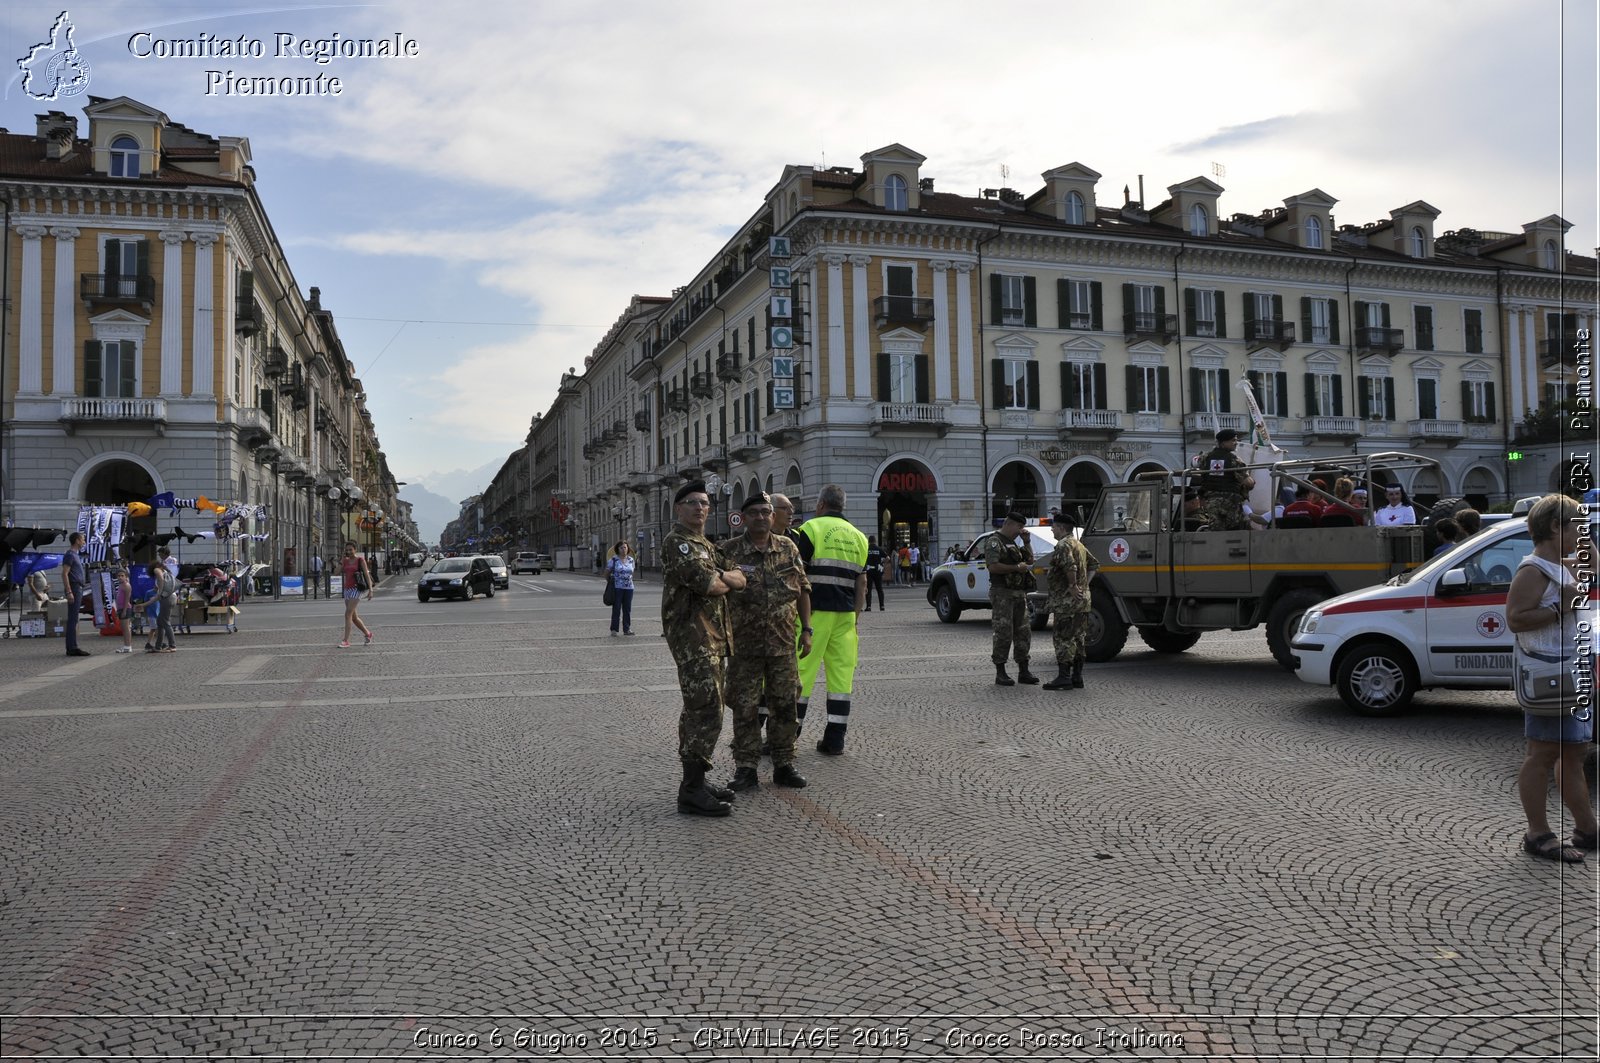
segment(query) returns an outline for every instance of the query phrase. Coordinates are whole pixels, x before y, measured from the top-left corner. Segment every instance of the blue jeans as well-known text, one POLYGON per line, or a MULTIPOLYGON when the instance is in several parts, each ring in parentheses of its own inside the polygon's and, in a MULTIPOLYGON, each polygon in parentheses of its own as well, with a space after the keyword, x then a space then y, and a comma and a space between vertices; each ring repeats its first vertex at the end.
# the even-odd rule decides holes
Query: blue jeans
POLYGON ((621 631, 626 632, 631 631, 631 608, 634 592, 632 588, 624 589, 618 588, 613 591, 612 614, 610 624, 610 629, 613 633, 619 630, 619 617, 621 622, 621 631))

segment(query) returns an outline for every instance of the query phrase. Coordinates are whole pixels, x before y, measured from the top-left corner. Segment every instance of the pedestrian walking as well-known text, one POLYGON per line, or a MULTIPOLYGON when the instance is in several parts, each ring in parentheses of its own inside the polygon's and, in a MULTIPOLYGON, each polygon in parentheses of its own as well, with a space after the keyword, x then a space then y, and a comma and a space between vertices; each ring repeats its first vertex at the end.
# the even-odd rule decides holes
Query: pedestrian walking
POLYGON ((876 590, 880 612, 886 609, 882 579, 885 556, 877 541, 876 536, 869 536, 865 573, 867 577, 864 612, 872 612, 872 603, 873 591, 876 590))
POLYGON ((1043 689, 1054 690, 1084 687, 1082 673, 1091 607, 1091 584, 1099 564, 1075 535, 1076 518, 1063 512, 1054 521, 1057 543, 1047 562, 1046 579, 1049 611, 1053 618, 1053 645, 1057 666, 1057 677, 1043 684, 1043 689))
POLYGON ((631 608, 634 595, 633 579, 635 563, 630 546, 626 540, 619 540, 614 544, 612 556, 607 562, 607 572, 613 584, 613 598, 609 633, 614 637, 619 634, 619 620, 621 633, 632 637, 631 622, 631 608))
POLYGON ((341 565, 344 607, 344 619, 343 636, 339 644, 339 648, 349 648, 350 633, 352 625, 362 631, 366 644, 370 645, 374 638, 374 632, 358 615, 358 605, 364 595, 370 602, 373 594, 372 588, 375 581, 367 558, 357 554, 353 543, 347 543, 341 565))
POLYGON ((711 757, 721 730, 725 668, 729 647, 729 625, 724 597, 745 587, 745 576, 738 568, 723 569, 712 545, 703 533, 711 501, 702 480, 683 485, 674 498, 675 522, 663 544, 662 630, 676 664, 682 697, 678 746, 682 772, 676 807, 683 813, 718 817, 729 815, 734 792, 706 781, 706 775, 712 765, 711 757))
POLYGON ((910 549, 908 545, 901 545, 896 552, 897 564, 895 585, 909 585, 911 573, 910 549))
POLYGON ((67 603, 65 637, 66 644, 65 655, 71 657, 90 656, 90 652, 78 647, 78 617, 88 595, 87 574, 80 552, 84 542, 84 534, 74 531, 69 536, 69 547, 63 557, 63 582, 67 603))
POLYGON ((116 614, 121 632, 123 645, 115 651, 120 654, 131 654, 133 633, 132 628, 133 611, 132 588, 127 569, 119 566, 114 573, 116 583, 114 595, 116 614))
POLYGON ((746 578, 745 589, 726 598, 733 632, 725 693, 733 720, 733 748, 737 772, 727 786, 736 792, 758 786, 757 766, 762 752, 762 717, 758 709, 765 695, 767 735, 775 785, 802 789, 807 782, 794 767, 798 678, 795 631, 799 624, 799 659, 812 652, 810 585, 798 547, 790 538, 771 534, 773 510, 770 497, 759 491, 742 504, 747 530, 718 547, 723 561, 738 568, 746 578))
MULTIPOLYGON (((1595 668, 1590 599, 1576 571, 1593 571, 1593 543, 1587 545, 1588 560, 1578 559, 1585 525, 1577 502, 1563 495, 1553 493, 1538 500, 1528 512, 1527 524, 1533 547, 1514 572, 1506 600, 1506 620, 1517 641, 1518 656, 1560 666, 1574 677, 1587 676, 1591 693, 1595 668)), ((1589 800, 1583 765, 1584 755, 1594 735, 1592 697, 1579 701, 1555 715, 1523 714, 1527 752, 1518 775, 1517 790, 1528 824, 1521 844, 1526 853, 1549 860, 1576 864, 1597 847, 1597 820, 1589 800), (1546 806, 1549 777, 1554 768, 1560 799, 1573 817, 1575 830, 1568 845, 1550 827, 1546 806)))
POLYGON ((911 543, 908 549, 908 557, 910 569, 910 577, 913 585, 922 583, 922 554, 920 548, 917 544, 911 543))
POLYGON ((152 652, 175 652, 176 648, 173 618, 178 606, 179 583, 171 569, 163 564, 152 569, 156 580, 156 593, 158 608, 154 647, 146 646, 152 652))
POLYGON ((828 483, 819 493, 815 515, 798 529, 800 550, 811 586, 813 652, 800 661, 801 696, 797 707, 797 725, 802 727, 820 666, 826 670, 826 725, 816 750, 828 755, 842 755, 850 716, 854 675, 858 660, 857 612, 865 600, 867 538, 843 517, 847 499, 843 487, 828 483))
POLYGON ((311 565, 313 596, 318 596, 325 593, 323 578, 325 565, 324 560, 320 553, 315 553, 311 559, 311 565))
POLYGON ((992 660, 996 669, 995 684, 1008 687, 1021 683, 1028 685, 1038 684, 1041 680, 1028 670, 1032 637, 1027 608, 1027 593, 1036 587, 1032 569, 1035 561, 1030 539, 1025 532, 1026 517, 1016 510, 1007 513, 998 532, 984 541, 984 556, 990 584, 992 635, 992 660), (1016 681, 1009 676, 1006 665, 1013 655, 1019 668, 1016 681))
POLYGON ((1240 439, 1235 429, 1221 429, 1216 434, 1216 446, 1201 459, 1199 484, 1210 531, 1245 530, 1248 526, 1244 510, 1245 498, 1256 482, 1235 454, 1240 439))

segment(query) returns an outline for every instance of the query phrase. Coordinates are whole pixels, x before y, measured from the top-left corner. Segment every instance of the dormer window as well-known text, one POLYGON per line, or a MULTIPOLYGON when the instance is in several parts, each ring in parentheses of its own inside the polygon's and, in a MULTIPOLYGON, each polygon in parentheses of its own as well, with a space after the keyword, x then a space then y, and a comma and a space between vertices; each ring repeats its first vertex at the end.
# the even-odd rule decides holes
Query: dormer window
POLYGON ((1190 211, 1190 222, 1189 229, 1190 235, 1199 237, 1209 235, 1209 218, 1205 206, 1201 204, 1194 204, 1190 211))
POLYGON ((1085 224, 1085 202, 1082 196, 1075 191, 1068 193, 1065 204, 1065 223, 1079 225, 1085 224))
POLYGON ((1426 257, 1426 234, 1422 227, 1414 226, 1410 232, 1408 244, 1409 255, 1414 258, 1421 258, 1426 257))
POLYGON ((884 205, 887 210, 901 212, 908 210, 908 191, 907 184, 904 178, 897 174, 890 174, 884 182, 884 205))
POLYGON ((1320 219, 1315 216, 1310 216, 1306 219, 1305 230, 1305 247, 1312 249, 1323 249, 1323 229, 1320 219))
POLYGON ((1559 267, 1560 254, 1558 244, 1553 240, 1545 240, 1541 250, 1541 263, 1544 269, 1555 270, 1559 267))
POLYGON ((109 155, 109 174, 113 177, 137 178, 140 174, 139 161, 140 149, 137 141, 130 136, 123 135, 115 138, 111 143, 109 155))

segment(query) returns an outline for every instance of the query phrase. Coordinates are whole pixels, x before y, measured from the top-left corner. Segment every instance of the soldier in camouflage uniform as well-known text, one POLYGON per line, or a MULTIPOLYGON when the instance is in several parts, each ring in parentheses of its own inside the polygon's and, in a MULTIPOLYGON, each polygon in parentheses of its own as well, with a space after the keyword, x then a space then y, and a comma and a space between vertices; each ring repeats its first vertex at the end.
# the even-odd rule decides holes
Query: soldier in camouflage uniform
POLYGON ((1026 519, 1021 513, 1009 512, 997 533, 984 540, 984 556, 989 579, 993 637, 992 658, 996 668, 995 685, 1037 684, 1041 681, 1030 672, 1028 667, 1031 639, 1026 597, 1035 584, 1032 569, 1034 562, 1030 538, 1024 532, 1026 519), (1006 661, 1013 652, 1020 671, 1015 681, 1007 674, 1006 661))
POLYGON ((1048 609, 1054 618, 1053 646, 1059 674, 1044 685, 1044 689, 1054 690, 1083 687, 1082 670, 1091 604, 1090 585, 1099 564, 1075 536, 1076 520, 1070 514, 1061 514, 1052 522, 1058 541, 1047 562, 1048 609))
POLYGON ((1238 443, 1238 433, 1232 429, 1221 429, 1216 434, 1217 445, 1201 459, 1199 484, 1209 531, 1245 530, 1248 526, 1244 511, 1245 498, 1256 482, 1235 454, 1238 443))
POLYGON ((681 813, 726 817, 731 809, 732 791, 708 783, 705 778, 721 727, 723 699, 723 665, 729 649, 729 627, 723 597, 746 586, 744 575, 737 569, 722 570, 714 547, 703 535, 710 504, 704 483, 697 481, 685 485, 674 498, 676 523, 662 544, 663 572, 662 622, 664 634, 677 667, 683 701, 679 730, 679 753, 684 771, 676 805, 681 813))
POLYGON ((797 618, 800 626, 800 658, 810 654, 812 640, 810 586, 797 545, 786 536, 772 534, 774 506, 768 495, 757 491, 742 506, 748 530, 718 546, 724 562, 738 568, 747 578, 744 591, 727 599, 733 625, 732 651, 727 680, 727 701, 733 715, 735 774, 728 787, 737 792, 758 786, 757 765, 762 752, 762 718, 757 711, 764 692, 768 692, 766 722, 775 785, 801 789, 807 782, 793 767, 796 732, 796 704, 799 678, 795 635, 797 618))

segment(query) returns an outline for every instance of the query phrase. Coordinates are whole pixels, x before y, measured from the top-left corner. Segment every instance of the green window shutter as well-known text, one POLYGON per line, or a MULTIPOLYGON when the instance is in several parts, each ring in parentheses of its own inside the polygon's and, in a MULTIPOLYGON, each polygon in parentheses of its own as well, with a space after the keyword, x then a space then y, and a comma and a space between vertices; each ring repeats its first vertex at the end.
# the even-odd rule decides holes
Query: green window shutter
POLYGON ((1461 381, 1461 407, 1464 421, 1468 423, 1477 423, 1480 419, 1473 412, 1471 398, 1471 384, 1467 381, 1461 381))
POLYGON ((1437 382, 1430 379, 1424 379, 1417 382, 1418 390, 1418 416, 1423 419, 1438 419, 1438 405, 1437 382))
POLYGON ((1242 305, 1244 314, 1245 334, 1246 338, 1251 337, 1251 326, 1256 322, 1256 306, 1253 292, 1245 292, 1242 296, 1242 305))
POLYGON ((1027 400, 1027 409, 1036 410, 1041 408, 1039 389, 1040 385, 1039 363, 1030 360, 1026 365, 1026 376, 1028 393, 1027 400))
POLYGON ((1093 330, 1098 331, 1103 330, 1102 293, 1101 281, 1091 282, 1091 326, 1093 330))
POLYGON ((1131 411, 1139 411, 1144 409, 1146 405, 1143 400, 1141 373, 1137 367, 1128 364, 1125 368, 1125 408, 1131 411))
POLYGON ((1184 328, 1185 334, 1192 336, 1196 335, 1196 297, 1195 288, 1184 288, 1184 328))
POLYGON ((102 346, 100 341, 89 340, 84 343, 84 383, 83 394, 87 397, 100 397, 102 392, 102 346))
POLYGON ((1219 412, 1227 413, 1231 412, 1231 388, 1226 368, 1217 370, 1219 412))
POLYGON ((1205 412, 1209 410, 1208 399, 1204 389, 1204 380, 1202 370, 1191 366, 1189 372, 1190 405, 1198 412, 1205 412))
POLYGON ((1287 373, 1280 371, 1273 374, 1275 378, 1274 383, 1277 401, 1277 408, 1280 415, 1286 415, 1288 407, 1288 392, 1287 373))
POLYGON ((892 395, 890 373, 890 356, 885 353, 880 353, 876 356, 877 364, 877 382, 878 400, 882 402, 892 401, 892 395))
POLYGON ((1281 294, 1272 294, 1273 316, 1274 321, 1279 322, 1283 322, 1283 300, 1281 294))
POLYGON ((121 241, 117 239, 108 239, 105 244, 104 255, 104 267, 103 271, 106 276, 119 276, 121 272, 121 241))
POLYGON ((1060 365, 1061 383, 1061 405, 1063 409, 1076 409, 1081 408, 1080 404, 1081 400, 1079 383, 1071 363, 1061 361, 1060 365))
POLYGON ((1485 384, 1485 405, 1486 413, 1484 419, 1487 423, 1495 423, 1498 419, 1498 412, 1495 394, 1495 385, 1492 381, 1485 384))
POLYGON ((1339 305, 1337 301, 1330 299, 1328 303, 1330 338, 1331 343, 1340 343, 1339 318, 1339 305))
POLYGON ((1336 374, 1333 377, 1333 399, 1334 403, 1333 416, 1344 417, 1342 375, 1336 374))
POLYGON ((1024 326, 1030 328, 1037 327, 1037 290, 1036 277, 1026 275, 1023 279, 1024 295, 1024 326))
POLYGON ((1312 313, 1312 301, 1310 297, 1301 297, 1300 302, 1301 309, 1300 330, 1300 337, 1303 342, 1311 342, 1313 324, 1312 313))
POLYGON ((1381 310, 1381 324, 1383 328, 1387 329, 1392 327, 1391 323, 1390 308, 1387 302, 1380 304, 1381 310))
POLYGON ((992 273, 990 277, 990 325, 998 325, 1002 324, 1002 290, 1003 280, 1000 274, 992 273))
POLYGON ((1430 351, 1434 348, 1432 307, 1418 306, 1414 308, 1415 332, 1415 349, 1430 351))
POLYGON ((1385 408, 1385 420, 1396 420, 1395 397, 1394 381, 1392 377, 1385 377, 1383 381, 1383 392, 1385 408))
POLYGON ((1370 414, 1370 378, 1364 377, 1359 377, 1357 390, 1358 408, 1358 417, 1363 420, 1368 419, 1370 414))
POLYGON ((1002 359, 994 359, 991 363, 992 401, 992 408, 1000 409, 1005 407, 1005 367, 1002 359))
POLYGON ((1261 385, 1261 373, 1253 370, 1248 370, 1246 374, 1246 378, 1252 394, 1256 399, 1259 405, 1262 396, 1261 385))
POLYGON ((1136 312, 1136 299, 1135 292, 1136 286, 1132 283, 1123 283, 1122 288, 1123 310, 1125 316, 1136 312))
POLYGON ((1093 367, 1093 377, 1095 388, 1095 400, 1093 408, 1103 410, 1108 409, 1107 380, 1107 370, 1105 365, 1097 362, 1093 367))
POLYGON ((1310 417, 1323 415, 1323 411, 1319 410, 1317 404, 1317 397, 1316 374, 1308 372, 1304 374, 1305 408, 1305 416, 1310 417))
POLYGON ((928 355, 917 354, 914 363, 915 385, 915 402, 926 405, 929 401, 929 380, 928 355))
POLYGON ((1158 317, 1157 328, 1163 327, 1163 322, 1159 319, 1164 317, 1166 308, 1165 299, 1165 287, 1157 284, 1154 288, 1154 311, 1158 317))
POLYGON ((1219 290, 1213 293, 1213 303, 1216 320, 1216 338, 1226 338, 1227 334, 1225 306, 1225 294, 1219 290))
POLYGON ((149 276, 151 271, 150 262, 150 245, 148 241, 141 240, 136 243, 136 271, 139 276, 149 276))
POLYGON ((123 341, 118 344, 119 349, 119 397, 128 398, 134 397, 135 373, 135 357, 134 344, 130 341, 123 341))
POLYGON ((1478 310, 1466 310, 1464 316, 1465 342, 1465 349, 1467 353, 1483 353, 1483 342, 1482 313, 1478 310))
POLYGON ((1171 405, 1170 398, 1169 372, 1167 367, 1163 366, 1157 369, 1158 397, 1158 410, 1162 413, 1170 412, 1171 405))
POLYGON ((1353 305, 1353 328, 1359 329, 1367 327, 1368 319, 1367 301, 1355 301, 1353 305))
POLYGON ((766 382, 766 413, 770 415, 775 412, 774 399, 774 382, 770 380, 766 382))
POLYGON ((1066 329, 1070 327, 1070 293, 1069 282, 1065 279, 1058 279, 1056 283, 1058 298, 1058 304, 1059 328, 1066 329))

